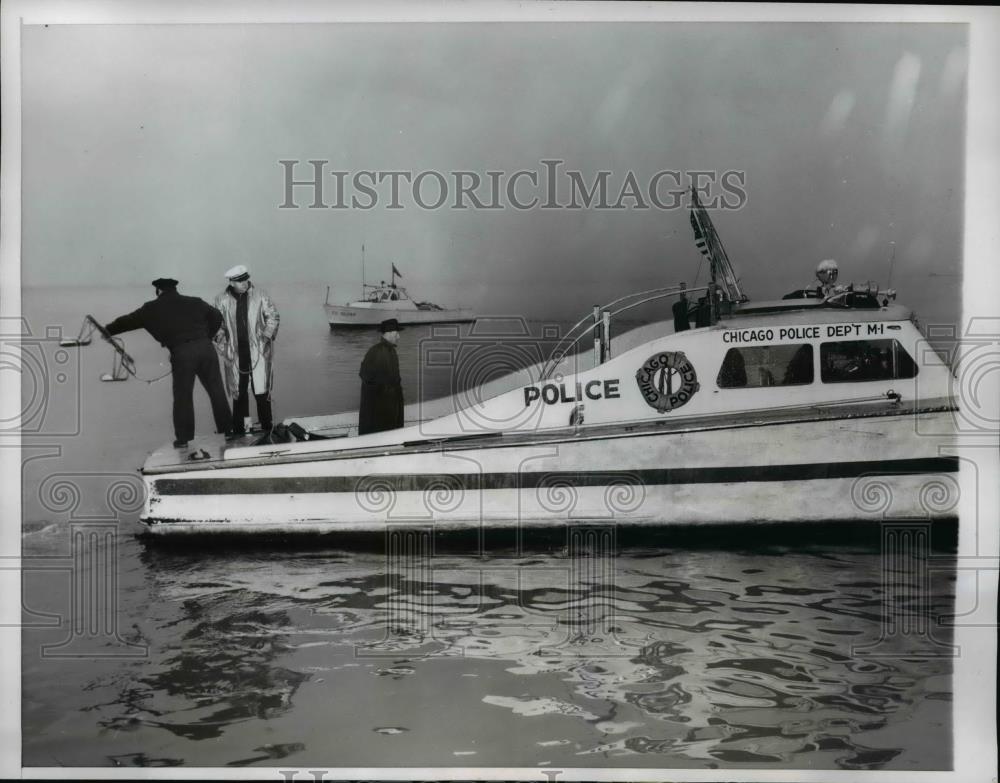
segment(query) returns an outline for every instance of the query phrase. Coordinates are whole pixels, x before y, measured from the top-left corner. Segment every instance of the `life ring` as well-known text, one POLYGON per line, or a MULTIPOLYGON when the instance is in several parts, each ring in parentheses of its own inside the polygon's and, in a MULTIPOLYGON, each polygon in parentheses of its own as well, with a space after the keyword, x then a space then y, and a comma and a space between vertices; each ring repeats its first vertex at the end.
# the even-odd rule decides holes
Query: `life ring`
POLYGON ((645 401, 660 413, 664 413, 686 404, 700 388, 695 368, 683 352, 660 352, 650 357, 636 373, 636 380, 645 401))

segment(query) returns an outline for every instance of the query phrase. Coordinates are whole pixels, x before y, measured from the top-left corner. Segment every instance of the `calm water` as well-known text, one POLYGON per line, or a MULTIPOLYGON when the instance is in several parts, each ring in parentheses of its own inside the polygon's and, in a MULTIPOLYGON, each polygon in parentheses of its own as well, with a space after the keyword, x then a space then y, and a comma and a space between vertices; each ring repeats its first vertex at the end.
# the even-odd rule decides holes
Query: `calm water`
MULTIPOLYGON (((563 531, 513 549, 507 539, 450 542, 426 561, 388 558, 378 551, 206 544, 181 549, 149 546, 135 539, 135 470, 147 452, 170 437, 169 382, 102 384, 96 378, 111 367, 108 349, 98 343, 66 359, 42 339, 37 350, 52 367, 48 408, 30 402, 42 376, 25 379, 26 417, 40 434, 26 437, 24 480, 23 752, 25 765, 349 766, 444 766, 939 769, 951 767, 951 666, 943 630, 921 638, 897 633, 952 610, 953 561, 936 549, 929 573, 898 559, 886 572, 877 539, 772 537, 750 542, 720 531, 714 540, 626 539, 610 553, 594 544, 581 559, 563 531), (74 547, 74 533, 106 530, 113 519, 116 581, 103 593, 72 593, 105 572, 87 544, 74 547)), ((357 407, 357 366, 374 335, 331 333, 322 319, 322 287, 273 289, 282 313, 275 399, 277 416, 331 412, 357 407)), ((23 309, 34 336, 55 324, 74 334, 85 311, 105 321, 143 300, 147 289, 77 291, 26 291, 23 309)), ((452 391, 452 378, 416 365, 429 329, 405 331, 400 348, 408 402, 452 391)), ((125 336, 144 378, 165 372, 165 353, 145 335, 125 336)), ((197 391, 199 432, 209 429, 208 401, 197 391)))

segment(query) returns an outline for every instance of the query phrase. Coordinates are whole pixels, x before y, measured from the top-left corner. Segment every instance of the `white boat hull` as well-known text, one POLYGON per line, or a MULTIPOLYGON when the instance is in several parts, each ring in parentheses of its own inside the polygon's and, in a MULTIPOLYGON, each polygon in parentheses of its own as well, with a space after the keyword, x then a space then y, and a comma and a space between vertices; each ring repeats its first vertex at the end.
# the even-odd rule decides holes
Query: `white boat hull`
POLYGON ((446 446, 380 448, 374 453, 311 453, 299 461, 278 455, 272 462, 229 467, 220 459, 207 469, 147 472, 147 502, 143 521, 153 534, 231 533, 248 534, 329 533, 353 531, 382 532, 395 527, 431 527, 439 529, 509 526, 535 527, 597 522, 654 526, 797 522, 878 521, 890 518, 954 518, 958 497, 958 460, 940 456, 938 447, 951 429, 952 411, 930 410, 926 412, 841 413, 820 418, 721 424, 702 423, 663 431, 602 430, 600 435, 551 433, 495 445, 484 439, 446 446), (915 436, 915 416, 919 418, 920 437, 915 436))
POLYGON ((382 321, 394 318, 402 325, 410 325, 444 323, 466 323, 476 320, 471 310, 424 310, 408 308, 374 307, 354 307, 347 305, 325 304, 325 308, 328 322, 331 328, 354 327, 377 327, 382 321))

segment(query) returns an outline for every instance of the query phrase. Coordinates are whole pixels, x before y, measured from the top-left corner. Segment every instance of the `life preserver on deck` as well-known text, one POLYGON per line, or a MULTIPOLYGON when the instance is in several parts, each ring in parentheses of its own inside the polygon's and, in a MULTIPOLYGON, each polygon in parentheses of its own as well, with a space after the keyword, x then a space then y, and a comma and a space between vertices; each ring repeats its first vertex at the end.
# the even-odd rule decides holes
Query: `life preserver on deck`
POLYGON ((700 388, 694 367, 683 352, 661 352, 650 357, 636 373, 636 380, 644 400, 661 414, 685 405, 700 388))

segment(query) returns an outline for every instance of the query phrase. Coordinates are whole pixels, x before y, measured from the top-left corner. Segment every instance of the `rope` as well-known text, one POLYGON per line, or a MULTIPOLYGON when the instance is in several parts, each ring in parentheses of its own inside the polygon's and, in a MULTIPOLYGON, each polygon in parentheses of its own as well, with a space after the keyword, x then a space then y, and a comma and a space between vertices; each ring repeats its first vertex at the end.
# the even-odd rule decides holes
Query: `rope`
MULTIPOLYGON (((110 334, 93 316, 88 314, 84 319, 75 342, 81 345, 89 344, 95 331, 115 349, 116 360, 112 368, 112 377, 120 381, 119 372, 123 371, 137 380, 150 385, 163 379, 172 374, 172 368, 159 376, 151 378, 145 378, 138 375, 133 358, 126 351, 123 339, 110 334)), ((263 358, 263 344, 255 360, 249 370, 243 370, 239 365, 238 346, 236 344, 234 360, 237 366, 238 377, 243 375, 251 376, 263 358)))
MULTIPOLYGON (((250 369, 245 371, 240 366, 239 355, 238 336, 235 346, 230 339, 229 328, 225 328, 227 342, 233 345, 235 355, 234 359, 237 367, 238 377, 244 375, 251 376, 263 357, 263 346, 262 344, 256 359, 250 369)), ((224 322, 229 319, 227 317, 229 312, 228 309, 223 311, 224 322)), ((249 322, 249 312, 248 315, 248 344, 249 342, 249 330, 251 325, 249 322)), ((233 313, 234 322, 237 314, 233 313)), ((247 292, 248 297, 250 292, 247 292)))
POLYGON ((263 350, 259 350, 257 358, 254 362, 250 369, 245 371, 239 366, 238 346, 237 344, 236 350, 237 354, 236 358, 237 370, 239 375, 252 375, 254 371, 263 357, 263 350))
MULTIPOLYGON (((118 349, 118 354, 120 358, 120 366, 130 375, 137 380, 144 382, 149 385, 159 381, 172 374, 172 369, 161 375, 151 379, 142 378, 137 374, 134 362, 130 356, 125 350, 123 339, 113 336, 103 338, 118 349)), ((92 326, 91 331, 94 331, 92 326)))
POLYGON ((150 385, 163 379, 172 374, 172 370, 168 370, 167 372, 157 377, 151 379, 147 379, 141 378, 133 373, 133 377, 150 385))
POLYGON ((106 329, 90 315, 86 315, 75 342, 82 345, 89 344, 95 331, 115 349, 116 360, 112 368, 112 379, 121 380, 119 373, 123 371, 137 380, 150 385, 163 379, 172 374, 172 368, 159 376, 151 378, 144 378, 137 373, 134 360, 126 350, 123 339, 108 333, 106 329))

